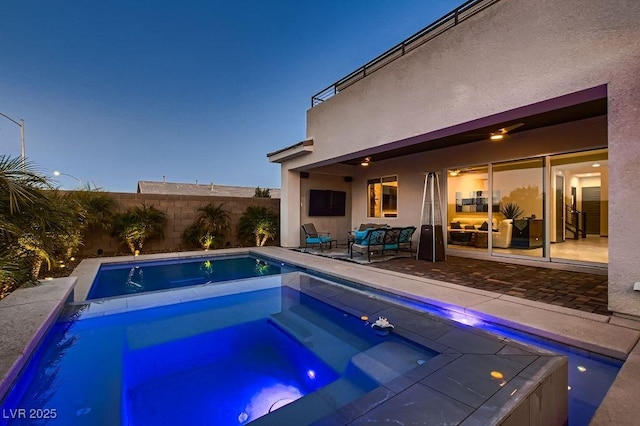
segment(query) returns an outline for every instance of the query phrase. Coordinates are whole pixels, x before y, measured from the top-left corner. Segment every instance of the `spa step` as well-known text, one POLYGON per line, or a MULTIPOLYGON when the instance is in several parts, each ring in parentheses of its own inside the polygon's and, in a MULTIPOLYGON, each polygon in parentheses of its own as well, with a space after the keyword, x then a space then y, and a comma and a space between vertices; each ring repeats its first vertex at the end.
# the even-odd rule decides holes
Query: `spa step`
POLYGON ((312 347, 314 344, 313 334, 306 328, 300 324, 298 319, 286 312, 281 312, 270 315, 270 321, 284 332, 288 334, 293 338, 308 347, 312 347))
POLYGON ((379 344, 367 350, 356 355, 351 358, 351 367, 356 369, 370 378, 381 384, 388 382, 416 367, 433 357, 433 354, 421 351, 416 348, 395 342, 388 341, 379 344))
POLYGON ((297 311, 285 310, 281 312, 270 316, 270 321, 277 327, 302 344, 306 346, 315 354, 334 370, 338 372, 343 372, 349 364, 351 358, 363 349, 353 346, 351 341, 342 339, 314 323, 307 318, 302 316, 297 311))

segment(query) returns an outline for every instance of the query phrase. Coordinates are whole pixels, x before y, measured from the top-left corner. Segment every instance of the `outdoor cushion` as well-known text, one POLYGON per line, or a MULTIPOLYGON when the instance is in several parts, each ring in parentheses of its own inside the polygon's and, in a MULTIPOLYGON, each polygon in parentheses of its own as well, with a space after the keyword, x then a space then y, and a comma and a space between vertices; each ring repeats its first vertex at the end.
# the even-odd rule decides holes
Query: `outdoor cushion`
POLYGON ((306 243, 311 244, 318 244, 323 243, 330 242, 331 238, 327 236, 321 236, 317 237, 310 237, 306 238, 306 243))
POLYGON ((370 229, 374 229, 372 228, 367 229, 362 231, 355 231, 354 235, 355 243, 359 245, 366 236, 370 229))

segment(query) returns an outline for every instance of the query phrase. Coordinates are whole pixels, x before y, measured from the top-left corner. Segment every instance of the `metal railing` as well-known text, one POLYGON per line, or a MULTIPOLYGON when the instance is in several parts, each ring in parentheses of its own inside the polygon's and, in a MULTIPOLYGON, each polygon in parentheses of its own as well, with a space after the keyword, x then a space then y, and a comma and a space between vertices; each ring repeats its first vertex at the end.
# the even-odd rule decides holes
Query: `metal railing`
POLYGON ((586 228, 586 212, 582 212, 577 210, 574 210, 571 205, 565 205, 565 221, 567 230, 573 233, 573 237, 577 240, 581 235, 582 239, 587 237, 586 228))
POLYGON ((337 94, 351 85, 425 43, 500 0, 469 0, 416 33, 351 73, 311 97, 311 107, 314 107, 337 94))

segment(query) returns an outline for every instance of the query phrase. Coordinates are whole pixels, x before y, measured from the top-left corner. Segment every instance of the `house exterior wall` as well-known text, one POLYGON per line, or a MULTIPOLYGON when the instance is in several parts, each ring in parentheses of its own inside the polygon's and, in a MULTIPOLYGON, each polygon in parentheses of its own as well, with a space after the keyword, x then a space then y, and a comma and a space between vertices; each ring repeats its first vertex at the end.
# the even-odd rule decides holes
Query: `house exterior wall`
MULTIPOLYGON (((542 152, 548 154, 601 147, 606 144, 606 117, 597 117, 554 126, 516 134, 507 141, 499 143, 481 141, 450 148, 431 151, 406 157, 401 157, 373 164, 366 168, 354 167, 352 187, 353 200, 352 213, 353 227, 362 222, 375 222, 386 223, 392 226, 416 226, 420 223, 421 217, 425 175, 429 171, 438 172, 442 188, 441 194, 445 202, 445 184, 446 180, 445 169, 461 166, 486 165, 490 162, 508 161, 517 158, 525 158, 538 155, 542 152), (367 179, 398 174, 398 217, 372 220, 366 217, 367 179)), ((442 205, 443 214, 447 213, 447 205, 442 205)), ((417 233, 413 235, 416 242, 418 237, 417 233)), ((448 203, 455 202, 449 198, 448 203)))
MULTIPOLYGON (((352 216, 351 209, 351 202, 347 202, 345 212, 345 216, 320 216, 312 217, 308 216, 309 206, 309 193, 311 189, 342 191, 346 192, 346 200, 352 200, 351 188, 352 186, 350 182, 346 182, 343 176, 322 175, 314 173, 310 173, 309 178, 301 179, 300 190, 301 209, 298 213, 300 216, 301 224, 308 223, 313 223, 318 232, 326 232, 331 234, 331 238, 339 244, 347 244, 347 235, 351 227, 351 220, 352 216)), ((304 243, 304 234, 300 228, 300 241, 304 243)))
POLYGON ((637 72, 640 5, 632 0, 605 2, 597 0, 542 0, 532 3, 526 0, 503 0, 404 56, 308 111, 307 116, 307 137, 315 140, 313 160, 318 161, 400 140, 600 85, 626 85, 625 70, 637 72))
MULTIPOLYGON (((364 172, 354 170, 352 188, 353 200, 365 198, 366 178, 390 174, 399 174, 399 217, 393 221, 399 224, 415 224, 419 217, 424 172, 457 165, 482 164, 491 161, 557 152, 574 145, 579 150, 607 146, 609 150, 609 173, 604 182, 608 182, 609 288, 609 308, 618 313, 640 316, 640 293, 631 291, 632 284, 640 279, 640 264, 637 260, 637 237, 627 230, 640 209, 640 199, 637 195, 637 165, 640 160, 640 14, 640 3, 635 0, 537 0, 502 0, 351 86, 307 112, 307 138, 314 140, 314 153, 283 163, 283 191, 300 206, 300 191, 284 179, 297 179, 297 175, 286 171, 310 169, 315 165, 329 164, 333 159, 485 117, 599 86, 607 86, 608 116, 596 119, 595 135, 583 129, 580 122, 570 123, 564 138, 556 145, 552 140, 556 135, 548 128, 513 134, 509 149, 482 142, 382 162, 364 172), (529 145, 515 143, 520 136, 528 138, 537 135, 529 145), (404 194, 408 188, 413 195, 404 194)), ((283 228, 283 244, 294 245, 299 234, 299 222, 295 228, 287 223, 283 228)), ((352 227, 366 215, 364 205, 353 203, 352 227)))
MULTIPOLYGON (((240 217, 248 206, 261 206, 269 208, 275 212, 279 212, 280 206, 280 200, 267 198, 213 197, 158 194, 124 193, 107 193, 119 203, 118 211, 125 211, 129 208, 142 206, 142 203, 152 205, 166 214, 167 218, 167 223, 164 240, 151 240, 145 243, 143 252, 175 251, 185 249, 182 240, 182 232, 193 223, 198 213, 198 209, 211 202, 217 205, 224 203, 224 208, 230 213, 231 223, 231 230, 225 240, 233 247, 238 246, 237 227, 240 217)), ((80 249, 80 254, 84 256, 95 255, 98 249, 102 249, 104 254, 127 253, 129 249, 118 239, 105 232, 98 232, 90 235, 86 239, 80 249)))

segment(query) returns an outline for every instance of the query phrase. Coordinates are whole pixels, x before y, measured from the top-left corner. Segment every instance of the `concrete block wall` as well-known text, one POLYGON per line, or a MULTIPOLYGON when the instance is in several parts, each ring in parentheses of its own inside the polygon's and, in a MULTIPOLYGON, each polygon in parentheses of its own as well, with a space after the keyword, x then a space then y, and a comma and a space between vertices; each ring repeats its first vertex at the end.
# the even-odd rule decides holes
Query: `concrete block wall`
MULTIPOLYGON (((237 227, 241 216, 248 206, 260 206, 269 208, 279 215, 280 209, 280 199, 203 196, 126 193, 107 193, 119 203, 118 211, 124 211, 129 208, 139 206, 143 203, 154 206, 165 213, 167 217, 167 223, 164 240, 157 239, 146 242, 142 252, 177 251, 187 249, 182 242, 182 232, 193 223, 198 214, 198 209, 211 202, 217 205, 224 204, 224 208, 230 213, 231 221, 231 229, 223 245, 230 247, 236 247, 240 245, 237 235, 237 227)), ((95 255, 100 248, 104 254, 128 253, 128 248, 118 239, 112 236, 107 232, 99 232, 86 237, 83 245, 80 249, 80 254, 84 256, 95 255)), ((279 245, 279 239, 266 243, 270 245, 279 245)))

